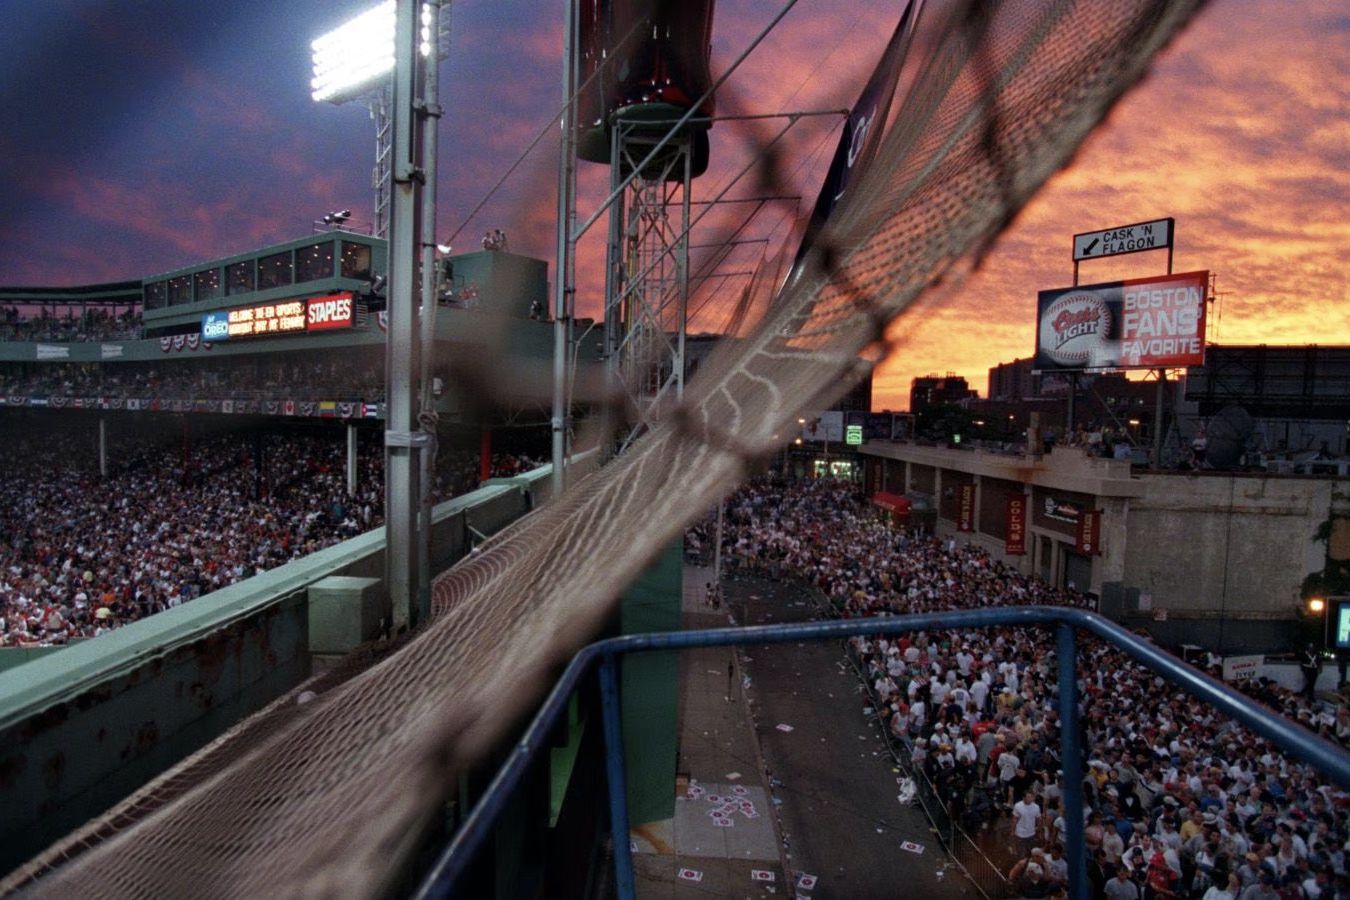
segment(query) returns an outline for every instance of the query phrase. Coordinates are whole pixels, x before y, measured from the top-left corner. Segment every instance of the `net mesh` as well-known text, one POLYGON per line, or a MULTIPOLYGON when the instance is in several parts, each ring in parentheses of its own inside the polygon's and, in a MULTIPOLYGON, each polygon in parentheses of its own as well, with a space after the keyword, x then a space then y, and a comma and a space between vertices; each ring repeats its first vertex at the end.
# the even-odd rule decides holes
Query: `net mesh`
POLYGON ((0 887, 56 896, 303 896, 380 894, 396 883, 419 835, 454 791, 458 776, 498 742, 544 693, 554 673, 598 629, 621 590, 690 521, 777 449, 798 411, 832 399, 891 349, 886 328, 914 299, 953 290, 1032 192, 1058 168, 1198 6, 1201 0, 1117 0, 1094 2, 929 3, 915 73, 874 163, 837 209, 817 246, 809 273, 786 289, 750 337, 710 358, 678 404, 620 459, 579 479, 561 498, 515 525, 435 583, 433 621, 404 647, 345 679, 316 683, 312 702, 282 702, 231 732, 11 876, 0 887))

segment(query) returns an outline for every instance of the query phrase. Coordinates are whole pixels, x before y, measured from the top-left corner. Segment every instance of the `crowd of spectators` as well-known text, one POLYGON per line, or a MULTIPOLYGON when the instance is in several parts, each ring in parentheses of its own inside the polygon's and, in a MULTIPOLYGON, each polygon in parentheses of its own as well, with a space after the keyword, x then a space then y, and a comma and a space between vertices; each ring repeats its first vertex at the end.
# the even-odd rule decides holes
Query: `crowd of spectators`
POLYGON ((213 360, 163 361, 109 365, 74 363, 33 365, 16 363, 0 365, 0 394, 8 396, 149 398, 160 400, 237 399, 260 400, 348 400, 372 403, 384 400, 384 376, 382 354, 357 352, 337 359, 331 353, 310 353, 213 360))
POLYGON ((0 308, 0 341, 91 342, 139 339, 142 333, 141 315, 133 309, 119 314, 100 309, 91 309, 78 316, 72 312, 59 316, 44 312, 34 316, 24 316, 17 307, 0 308))
MULTIPOLYGON (((197 441, 191 448, 146 440, 123 454, 107 479, 98 479, 94 466, 72 453, 53 458, 50 436, 10 436, 0 448, 0 646, 52 645, 93 636, 180 604, 379 526, 383 515, 383 457, 373 440, 359 449, 356 493, 347 494, 344 440, 331 434, 231 433, 197 441)), ((443 452, 434 494, 439 501, 477 487, 478 463, 475 454, 443 452)), ((493 474, 516 474, 529 461, 513 453, 493 458, 493 474)))
MULTIPOLYGON (((1088 752, 1083 829, 1093 896, 1119 900, 1178 897, 1212 900, 1315 900, 1350 897, 1350 797, 1307 767, 1100 641, 1082 640, 1078 668, 1084 746, 1088 752)), ((887 639, 854 638, 848 650, 866 681, 868 702, 915 770, 928 779, 948 816, 970 833, 994 833, 1006 837, 1011 892, 1020 897, 1058 896, 1069 874, 1062 850, 1067 830, 1060 808, 1059 728, 1054 643, 1039 629, 1009 627, 970 631, 934 631, 887 639)), ((1080 594, 1055 589, 991 558, 984 550, 892 527, 868 507, 851 484, 823 481, 751 484, 728 500, 722 554, 731 568, 793 579, 815 587, 846 617, 1020 604, 1086 604, 1080 594)), ((1341 698, 1307 698, 1260 679, 1246 686, 1252 697, 1341 745, 1350 742, 1350 706, 1341 698)), ((707 557, 714 539, 711 522, 691 529, 689 547, 707 557)))

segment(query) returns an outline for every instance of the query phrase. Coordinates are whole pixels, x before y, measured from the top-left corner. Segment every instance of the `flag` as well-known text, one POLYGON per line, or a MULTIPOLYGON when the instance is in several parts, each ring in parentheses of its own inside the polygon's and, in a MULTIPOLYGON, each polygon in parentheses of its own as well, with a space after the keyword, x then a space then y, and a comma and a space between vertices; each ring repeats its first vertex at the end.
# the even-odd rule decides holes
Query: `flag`
POLYGON ((879 147, 902 65, 912 39, 922 0, 911 0, 906 6, 882 56, 845 122, 840 140, 808 223, 788 278, 788 284, 800 277, 803 260, 814 244, 834 208, 846 194, 849 186, 866 170, 879 147))

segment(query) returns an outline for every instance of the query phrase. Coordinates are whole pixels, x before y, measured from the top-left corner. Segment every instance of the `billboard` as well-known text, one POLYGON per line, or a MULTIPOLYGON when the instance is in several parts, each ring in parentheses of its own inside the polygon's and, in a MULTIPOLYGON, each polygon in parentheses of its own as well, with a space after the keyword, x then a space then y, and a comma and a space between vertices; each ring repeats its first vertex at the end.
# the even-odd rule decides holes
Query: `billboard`
POLYGON ((214 311, 203 315, 201 325, 201 340, 209 342, 216 342, 228 340, 230 336, 228 311, 214 311))
POLYGON ((353 323, 353 294, 348 292, 309 299, 306 306, 306 323, 308 331, 325 330, 351 327, 353 323))
POLYGON ((836 410, 829 410, 804 416, 805 421, 802 425, 801 438, 806 441, 829 442, 842 442, 845 434, 844 427, 844 412, 836 410))
POLYGON ((1341 651, 1350 650, 1350 599, 1342 598, 1331 598, 1326 613, 1330 618, 1331 630, 1331 640, 1327 642, 1334 648, 1341 651))
POLYGON ((279 301, 210 312, 203 315, 201 321, 201 340, 215 342, 238 338, 265 337, 350 327, 354 324, 353 295, 350 291, 326 296, 279 301))
POLYGON ((1202 271, 1040 291, 1038 295, 1036 348, 1033 367, 1037 371, 1072 371, 1129 368, 1161 368, 1203 365, 1204 355, 1206 302, 1209 272, 1202 271))

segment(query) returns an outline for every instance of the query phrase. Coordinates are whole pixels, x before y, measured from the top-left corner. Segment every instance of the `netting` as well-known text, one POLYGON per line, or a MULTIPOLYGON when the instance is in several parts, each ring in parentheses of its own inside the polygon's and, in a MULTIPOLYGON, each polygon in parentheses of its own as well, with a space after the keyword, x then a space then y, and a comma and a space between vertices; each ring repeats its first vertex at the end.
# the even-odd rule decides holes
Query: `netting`
POLYGON ((931 39, 874 164, 831 217, 808 275, 787 289, 751 336, 708 360, 684 400, 621 458, 579 480, 560 499, 523 520, 434 584, 437 617, 404 648, 304 704, 281 703, 160 779, 0 884, 58 896, 370 896, 389 890, 422 832, 454 791, 457 777, 500 740, 545 692, 556 669, 596 632, 624 586, 697 515, 777 449, 797 413, 840 395, 867 367, 890 352, 886 327, 922 293, 952 291, 1038 185, 1068 161, 1075 148, 1198 6, 1201 0, 1107 0, 1080 3, 1006 0, 996 3, 930 3, 921 28, 931 39))

